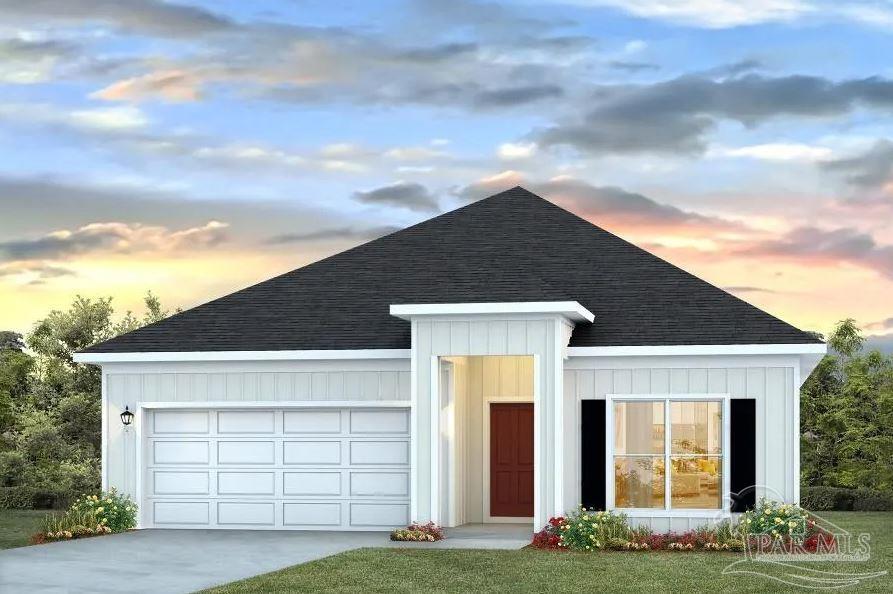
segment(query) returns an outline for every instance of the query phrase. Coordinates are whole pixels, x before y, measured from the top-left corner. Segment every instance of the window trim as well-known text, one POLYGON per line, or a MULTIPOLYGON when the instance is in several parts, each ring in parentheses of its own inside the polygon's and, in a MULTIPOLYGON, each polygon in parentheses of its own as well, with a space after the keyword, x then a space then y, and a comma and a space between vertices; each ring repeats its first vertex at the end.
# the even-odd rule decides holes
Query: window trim
POLYGON ((728 495, 730 488, 730 393, 707 393, 685 394, 667 393, 665 394, 606 394, 606 428, 605 432, 607 461, 606 467, 605 494, 606 509, 624 513, 631 517, 642 516, 673 516, 686 517, 719 514, 726 516, 731 515, 731 501, 728 495), (614 448, 614 401, 637 401, 658 401, 664 403, 664 460, 671 456, 671 431, 668 427, 672 423, 668 404, 673 401, 703 401, 707 400, 720 401, 722 405, 722 498, 721 508, 681 508, 675 509, 671 507, 671 475, 669 468, 665 469, 664 508, 617 508, 615 503, 614 448))

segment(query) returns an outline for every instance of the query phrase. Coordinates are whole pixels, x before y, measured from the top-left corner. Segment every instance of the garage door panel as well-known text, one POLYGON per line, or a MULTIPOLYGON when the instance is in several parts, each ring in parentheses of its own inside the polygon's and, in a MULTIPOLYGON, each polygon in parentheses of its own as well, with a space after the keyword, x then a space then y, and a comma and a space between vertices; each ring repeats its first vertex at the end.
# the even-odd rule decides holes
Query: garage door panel
POLYGON ((355 465, 404 465, 409 463, 409 445, 405 440, 395 441, 384 441, 358 440, 350 442, 350 464, 355 465))
POLYGON ((153 420, 152 429, 155 434, 207 434, 209 431, 209 412, 205 411, 156 411, 153 416, 153 420))
POLYGON ((291 503, 287 502, 283 504, 283 526, 325 527, 341 527, 341 502, 335 502, 291 503))
POLYGON ((275 492, 275 472, 246 472, 224 471, 220 470, 217 475, 217 495, 266 495, 273 496, 275 492))
POLYGON ((409 521, 409 504, 383 503, 350 503, 350 526, 355 527, 370 527, 406 525, 409 521))
POLYGON ((153 441, 153 464, 208 464, 210 461, 210 447, 208 441, 153 441))
POLYGON ((407 410, 354 410, 349 412, 350 416, 350 433, 369 434, 380 434, 384 433, 405 434, 409 432, 409 415, 407 410))
POLYGON ((218 434, 271 434, 275 432, 275 413, 272 411, 221 411, 217 413, 218 434))
POLYGON ((147 419, 148 432, 144 440, 144 474, 143 525, 164 528, 189 528, 362 530, 390 529, 409 522, 409 409, 350 408, 280 409, 272 408, 228 408, 213 410, 154 410, 147 419))
POLYGON ((341 432, 341 422, 342 412, 338 410, 332 410, 320 411, 313 410, 309 411, 286 411, 283 415, 283 431, 287 434, 337 434, 341 432))
POLYGON ((209 525, 210 502, 181 502, 155 501, 153 507, 154 524, 159 525, 209 525))
POLYGON ((341 496, 342 472, 283 472, 283 494, 287 496, 341 496))
POLYGON ((218 441, 218 464, 243 464, 247 465, 262 464, 275 464, 275 441, 218 441))
POLYGON ((287 465, 337 465, 341 463, 341 452, 342 446, 340 441, 284 441, 283 446, 283 463, 287 465))
POLYGON ((209 472, 189 471, 153 471, 152 476, 152 493, 158 495, 208 495, 210 481, 209 472))
POLYGON ((398 496, 409 497, 409 473, 369 472, 351 472, 350 476, 351 496, 376 496, 393 497, 398 496))
POLYGON ((275 522, 275 504, 271 502, 217 502, 217 524, 224 526, 273 526, 275 522))

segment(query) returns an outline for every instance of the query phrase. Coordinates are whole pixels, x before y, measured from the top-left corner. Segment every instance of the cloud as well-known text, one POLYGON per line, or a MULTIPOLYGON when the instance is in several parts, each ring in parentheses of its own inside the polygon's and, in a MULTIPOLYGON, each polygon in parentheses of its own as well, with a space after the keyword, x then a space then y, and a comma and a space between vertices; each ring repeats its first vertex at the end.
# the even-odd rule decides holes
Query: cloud
POLYGON ((367 191, 358 191, 353 194, 354 199, 363 203, 375 205, 384 205, 407 209, 420 212, 439 212, 439 205, 435 196, 425 187, 418 183, 406 182, 401 182, 367 191))
POLYGON ((139 108, 131 106, 122 106, 81 109, 70 109, 43 103, 8 103, 0 105, 0 121, 7 121, 11 124, 29 123, 104 135, 130 134, 145 129, 151 121, 139 108))
POLYGON ((828 171, 842 174, 848 183, 859 188, 883 188, 893 183, 893 142, 886 139, 877 141, 870 149, 856 156, 829 161, 822 166, 828 171))
POLYGON ((473 101, 476 105, 487 108, 502 107, 508 107, 527 104, 547 99, 560 98, 564 93, 561 87, 553 84, 544 84, 542 85, 510 86, 482 91, 475 96, 473 101))
POLYGON ((171 102, 188 102, 200 100, 201 94, 200 88, 201 83, 193 74, 180 70, 163 70, 118 81, 91 94, 90 97, 111 101, 124 101, 137 102, 155 98, 159 98, 171 102))
POLYGON ((884 331, 893 330, 893 316, 888 318, 866 324, 865 328, 869 330, 876 331, 884 331))
POLYGON ((31 84, 43 82, 51 79, 54 68, 61 59, 71 57, 77 53, 77 45, 66 41, 49 39, 45 40, 18 38, 0 39, 0 83, 19 84, 31 84))
POLYGON ((722 289, 731 293, 741 293, 745 294, 752 293, 762 293, 775 294, 779 292, 771 289, 759 287, 751 286, 726 286, 722 289))
POLYGON ((455 194, 466 200, 476 200, 516 185, 523 185, 532 191, 551 200, 600 226, 640 232, 694 232, 713 235, 728 232, 739 232, 747 230, 742 224, 717 217, 684 210, 668 204, 661 203, 640 193, 632 192, 616 187, 592 185, 582 180, 566 177, 557 178, 542 182, 528 182, 518 172, 508 171, 457 190, 455 194))
POLYGON ((789 22, 812 13, 816 9, 811 2, 800 0, 712 0, 708 2, 700 0, 592 0, 575 0, 574 3, 589 6, 605 6, 619 9, 639 17, 666 21, 699 27, 715 29, 774 22, 789 22))
POLYGON ((301 233, 286 233, 267 238, 264 243, 270 245, 278 245, 318 241, 339 240, 357 240, 368 241, 398 231, 399 227, 387 226, 380 226, 368 228, 344 227, 326 229, 301 233))
POLYGON ((537 145, 534 143, 502 143, 497 150, 497 155, 500 159, 507 160, 516 160, 529 158, 536 153, 537 145))
POLYGON ((756 243, 748 247, 736 250, 742 255, 763 256, 795 260, 802 263, 833 264, 850 264, 868 268, 889 279, 893 279, 893 245, 879 245, 871 235, 851 228, 842 228, 831 230, 825 230, 814 227, 798 227, 787 232, 779 238, 756 243))
POLYGON ((708 156, 715 157, 747 158, 765 161, 823 161, 828 159, 832 156, 833 152, 829 147, 810 145, 799 143, 767 143, 756 145, 724 148, 724 147, 711 148, 708 152, 708 156))
POLYGON ((45 24, 54 23, 75 26, 92 26, 99 23, 122 30, 166 37, 186 37, 225 30, 233 26, 232 22, 227 18, 199 7, 154 0, 0 0, 0 12, 8 22, 37 20, 45 24))
POLYGON ((14 279, 20 283, 30 285, 38 285, 46 283, 48 280, 75 275, 74 270, 60 266, 43 262, 11 262, 9 263, 0 263, 0 279, 14 279))
POLYGON ((621 60, 613 60, 608 63, 608 66, 613 69, 630 73, 636 73, 646 71, 655 71, 660 69, 660 65, 648 62, 627 61, 621 60))
POLYGON ((723 120, 731 120, 750 127, 781 117, 830 117, 848 113, 858 107, 867 107, 886 112, 893 110, 893 81, 879 77, 834 81, 820 77, 795 75, 774 78, 752 74, 731 79, 715 80, 702 76, 685 76, 648 85, 601 86, 591 93, 589 103, 594 105, 582 118, 565 121, 535 132, 531 135, 540 143, 549 146, 570 146, 587 153, 597 154, 610 153, 702 153, 706 147, 705 136, 723 120))
POLYGON ((164 227, 114 222, 102 222, 92 223, 73 230, 58 230, 35 239, 6 240, 0 243, 0 255, 7 261, 23 261, 43 259, 65 260, 88 252, 99 252, 124 254, 151 251, 174 252, 178 250, 212 248, 229 239, 226 232, 229 225, 218 221, 210 221, 202 226, 173 231, 164 227))

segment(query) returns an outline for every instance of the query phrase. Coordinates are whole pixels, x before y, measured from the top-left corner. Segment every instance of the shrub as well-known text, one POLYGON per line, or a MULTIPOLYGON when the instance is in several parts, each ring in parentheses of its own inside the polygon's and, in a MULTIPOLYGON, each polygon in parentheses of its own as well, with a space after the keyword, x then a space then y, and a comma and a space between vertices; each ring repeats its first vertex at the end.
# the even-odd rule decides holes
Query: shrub
POLYGON ((111 533, 112 529, 100 522, 92 511, 78 510, 72 509, 61 515, 48 515, 44 517, 40 532, 32 537, 31 541, 35 544, 50 541, 67 540, 111 533))
POLYGON ((799 541, 806 537, 807 525, 807 513, 796 504, 787 504, 761 498, 755 508, 744 513, 741 519, 741 526, 746 535, 767 535, 775 539, 789 537, 799 541))
POLYGON ((852 510, 861 511, 893 511, 893 494, 870 489, 853 489, 837 487, 816 486, 812 487, 804 487, 801 492, 801 505, 805 508, 812 511, 848 511, 852 510))
POLYGON ((35 493, 32 488, 25 486, 11 486, 7 487, 0 487, 0 509, 31 509, 34 507, 35 493))
POLYGON ((91 513, 95 515, 99 524, 106 526, 113 532, 120 532, 134 528, 136 524, 137 505, 126 495, 120 494, 113 488, 108 492, 104 492, 97 495, 84 495, 73 503, 69 511, 76 512, 91 513))
POLYGON ((443 529, 432 521, 426 524, 412 523, 406 528, 392 531, 390 535, 390 540, 395 541, 432 542, 442 540, 444 537, 443 529))
POLYGON ((554 518, 550 519, 549 525, 558 536, 560 541, 559 546, 574 550, 585 551, 597 550, 612 547, 623 548, 624 544, 630 540, 631 532, 624 514, 616 514, 612 512, 588 510, 581 506, 578 510, 569 514, 565 517, 554 518))

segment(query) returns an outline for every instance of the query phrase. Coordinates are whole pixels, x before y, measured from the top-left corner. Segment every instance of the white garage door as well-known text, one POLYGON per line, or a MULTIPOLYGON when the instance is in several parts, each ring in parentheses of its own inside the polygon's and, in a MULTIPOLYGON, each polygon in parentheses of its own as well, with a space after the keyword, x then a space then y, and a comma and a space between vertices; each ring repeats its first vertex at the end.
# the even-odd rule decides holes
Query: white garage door
POLYGON ((409 410, 405 408, 346 408, 342 409, 226 410, 156 410, 146 417, 143 525, 162 528, 301 529, 377 530, 406 525, 409 520, 409 410))

